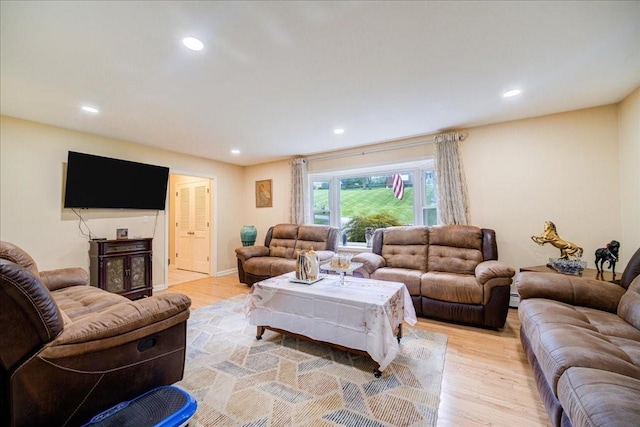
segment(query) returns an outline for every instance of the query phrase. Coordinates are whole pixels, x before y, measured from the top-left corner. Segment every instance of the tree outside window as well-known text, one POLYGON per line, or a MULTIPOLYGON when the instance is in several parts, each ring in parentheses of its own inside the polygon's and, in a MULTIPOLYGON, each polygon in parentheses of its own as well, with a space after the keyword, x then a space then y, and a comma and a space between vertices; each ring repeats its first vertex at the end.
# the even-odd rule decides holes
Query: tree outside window
POLYGON ((373 229, 395 225, 434 225, 437 220, 435 177, 431 162, 420 168, 409 170, 401 164, 395 170, 390 166, 378 172, 356 173, 346 171, 334 173, 330 176, 310 173, 309 180, 312 192, 311 200, 314 224, 329 224, 338 228, 346 235, 348 244, 365 245, 364 230, 368 227, 373 229), (394 190, 394 174, 401 178, 403 188, 394 190), (415 176, 422 177, 416 181, 415 176))

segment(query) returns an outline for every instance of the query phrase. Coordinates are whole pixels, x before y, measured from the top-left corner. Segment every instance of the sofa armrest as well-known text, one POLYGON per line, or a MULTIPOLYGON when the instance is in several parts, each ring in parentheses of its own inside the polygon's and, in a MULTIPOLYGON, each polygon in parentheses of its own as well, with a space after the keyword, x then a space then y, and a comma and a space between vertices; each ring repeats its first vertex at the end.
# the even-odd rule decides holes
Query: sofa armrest
POLYGON ((269 256, 270 252, 268 247, 257 245, 253 246, 240 247, 235 249, 237 257, 244 262, 245 261, 250 258, 255 257, 269 256))
POLYGON ((515 274, 515 270, 509 266, 499 261, 492 260, 482 262, 476 266, 475 272, 475 276, 478 283, 483 286, 483 291, 484 295, 483 300, 483 304, 485 305, 489 304, 493 294, 492 291, 495 288, 510 287, 513 281, 513 277, 515 274))
POLYGON ((384 267, 386 263, 385 259, 381 256, 377 254, 368 252, 363 252, 355 256, 350 261, 355 262, 363 263, 363 266, 355 270, 355 272, 358 272, 364 276, 362 277, 368 278, 373 272, 379 268, 384 267))
POLYGON ((86 270, 81 268, 73 267, 71 268, 67 268, 44 271, 39 272, 40 280, 50 291, 52 291, 72 286, 85 286, 89 284, 89 276, 86 270))
MULTIPOLYGON (((149 335, 149 326, 158 325, 152 333, 163 330, 188 318, 191 301, 186 295, 169 293, 154 296, 134 301, 129 301, 111 306, 103 311, 80 317, 65 327, 61 334, 48 344, 47 355, 55 357, 71 351, 71 345, 86 344, 90 347, 105 348, 105 341, 115 341, 114 345, 121 343, 125 334, 137 335, 138 331, 149 335)), ((136 335, 132 339, 139 339, 136 335)))
POLYGON ((480 263, 476 266, 475 273, 476 279, 480 284, 484 285, 493 279, 509 279, 506 284, 510 285, 515 274, 515 270, 506 264, 498 261, 485 261, 480 263))
POLYGON ((555 273, 531 272, 520 272, 516 277, 516 286, 521 299, 542 298, 554 300, 573 305, 582 306, 615 313, 621 297, 625 293, 625 289, 614 283, 555 273))
POLYGON ((331 259, 335 254, 335 252, 327 250, 323 250, 319 251, 315 251, 316 254, 320 263, 331 259))

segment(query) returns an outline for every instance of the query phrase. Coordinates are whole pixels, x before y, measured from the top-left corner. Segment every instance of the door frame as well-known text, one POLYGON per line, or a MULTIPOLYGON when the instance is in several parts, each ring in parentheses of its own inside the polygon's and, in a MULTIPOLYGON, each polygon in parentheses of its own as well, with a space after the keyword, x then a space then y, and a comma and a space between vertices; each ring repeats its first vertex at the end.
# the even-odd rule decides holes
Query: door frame
POLYGON ((172 194, 175 208, 170 213, 171 224, 175 224, 173 230, 169 229, 173 236, 173 251, 169 255, 169 261, 175 261, 176 268, 180 268, 190 271, 211 274, 211 238, 212 225, 211 214, 211 180, 193 176, 173 175, 175 196, 172 194), (197 202, 196 192, 197 188, 206 188, 205 201, 210 203, 202 204, 203 215, 206 219, 206 226, 197 230, 195 219, 200 216, 197 210, 197 202), (189 189, 189 218, 187 222, 189 226, 188 230, 184 229, 182 205, 183 189, 189 189), (188 248, 182 247, 185 237, 189 242, 188 248), (206 259, 196 256, 205 254, 201 252, 206 251, 206 259), (179 183, 177 177, 183 178, 179 183), (180 253, 180 257, 174 256, 180 253))
MULTIPOLYGON (((217 209, 218 203, 218 193, 217 189, 218 183, 218 179, 216 175, 205 174, 170 168, 169 175, 183 175, 198 178, 209 179, 211 183, 210 187, 212 194, 210 198, 210 221, 212 230, 210 244, 210 275, 215 277, 217 274, 218 235, 218 213, 217 209)), ((176 209, 167 197, 167 211, 165 215, 165 254, 164 265, 165 289, 168 289, 169 259, 169 236, 170 218, 169 209, 176 209)), ((171 189, 168 186, 168 197, 172 196, 169 193, 171 189)))

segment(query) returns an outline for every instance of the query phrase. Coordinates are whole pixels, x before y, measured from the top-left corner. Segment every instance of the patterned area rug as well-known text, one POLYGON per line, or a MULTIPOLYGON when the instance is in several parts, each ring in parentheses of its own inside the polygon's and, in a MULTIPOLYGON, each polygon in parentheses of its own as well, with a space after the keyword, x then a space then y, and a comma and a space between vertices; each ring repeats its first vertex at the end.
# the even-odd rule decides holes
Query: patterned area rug
POLYGON ((184 379, 176 384, 189 392, 198 401, 198 408, 190 426, 244 426, 248 427, 287 426, 323 427, 334 426, 374 427, 383 426, 436 426, 437 416, 447 338, 445 334, 431 333, 404 325, 399 354, 379 379, 373 376, 374 361, 366 357, 357 356, 320 344, 285 336, 266 330, 262 340, 255 340, 256 328, 248 324, 243 312, 244 296, 238 296, 213 305, 194 310, 188 322, 188 346, 184 379))

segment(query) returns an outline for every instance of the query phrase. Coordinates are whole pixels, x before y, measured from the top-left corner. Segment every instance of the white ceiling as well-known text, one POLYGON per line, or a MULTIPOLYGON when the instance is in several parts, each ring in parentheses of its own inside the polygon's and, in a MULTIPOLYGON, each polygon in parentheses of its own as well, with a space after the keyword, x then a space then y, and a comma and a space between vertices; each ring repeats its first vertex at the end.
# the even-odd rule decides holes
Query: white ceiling
POLYGON ((456 129, 619 102, 640 85, 640 2, 587 1, 437 2, 148 2, 120 1, 22 2, 2 1, 0 13, 1 114, 247 166, 296 155, 306 155, 450 129, 456 129), (200 53, 186 50, 180 42, 186 35, 200 38, 206 45, 200 53), (522 88, 521 96, 504 100, 500 94, 511 88, 522 88), (82 104, 96 105, 102 112, 94 116, 80 110, 82 104), (335 127, 345 128, 344 135, 333 135, 335 127), (230 155, 230 149, 241 149, 241 155, 230 155))

